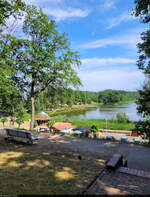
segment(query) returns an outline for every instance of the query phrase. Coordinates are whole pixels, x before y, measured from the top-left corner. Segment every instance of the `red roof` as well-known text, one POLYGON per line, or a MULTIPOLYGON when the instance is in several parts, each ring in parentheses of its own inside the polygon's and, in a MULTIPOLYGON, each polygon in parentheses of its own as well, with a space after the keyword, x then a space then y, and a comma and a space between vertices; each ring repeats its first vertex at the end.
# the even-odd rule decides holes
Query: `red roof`
POLYGON ((68 128, 72 128, 72 124, 70 123, 60 123, 58 122, 54 124, 53 127, 54 128, 57 130, 67 129, 68 128))

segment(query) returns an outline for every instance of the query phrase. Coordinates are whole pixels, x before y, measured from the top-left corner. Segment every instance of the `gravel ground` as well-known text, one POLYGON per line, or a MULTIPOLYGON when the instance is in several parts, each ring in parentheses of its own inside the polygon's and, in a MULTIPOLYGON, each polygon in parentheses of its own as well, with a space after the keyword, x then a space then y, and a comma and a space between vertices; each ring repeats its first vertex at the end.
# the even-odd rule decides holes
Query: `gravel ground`
MULTIPOLYGON (((76 153, 90 157, 95 157, 99 159, 106 160, 110 159, 110 158, 114 153, 118 153, 122 154, 125 159, 127 159, 128 163, 128 167, 146 171, 150 172, 150 159, 149 154, 150 150, 149 147, 146 147, 138 145, 131 143, 123 143, 119 141, 110 141, 103 139, 99 139, 81 138, 66 136, 58 135, 60 134, 51 135, 47 133, 42 133, 38 134, 34 131, 34 135, 38 135, 39 139, 31 148, 36 149, 43 152, 49 151, 71 153, 76 153)), ((0 135, 4 137, 5 134, 3 130, 0 130, 0 135)))

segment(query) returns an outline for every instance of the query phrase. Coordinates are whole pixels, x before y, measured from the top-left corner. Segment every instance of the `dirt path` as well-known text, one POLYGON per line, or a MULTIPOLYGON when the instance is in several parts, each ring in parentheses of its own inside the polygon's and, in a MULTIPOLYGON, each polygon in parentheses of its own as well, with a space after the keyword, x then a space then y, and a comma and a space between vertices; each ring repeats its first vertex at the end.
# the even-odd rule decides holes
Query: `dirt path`
POLYGON ((35 147, 36 148, 42 151, 52 150, 57 151, 70 152, 82 154, 92 157, 96 157, 100 159, 107 160, 115 153, 121 153, 128 161, 128 166, 132 168, 135 168, 141 170, 150 171, 150 159, 149 155, 150 151, 150 148, 138 145, 128 143, 114 142, 109 141, 105 140, 85 138, 79 138, 67 136, 62 136, 57 134, 55 135, 51 135, 43 133, 42 133, 40 134, 39 135, 39 141, 35 147))
MULTIPOLYGON (((121 153, 127 159, 128 163, 128 167, 146 171, 150 171, 150 159, 149 155, 150 151, 150 148, 142 146, 129 143, 114 142, 100 139, 80 138, 73 137, 67 136, 62 136, 58 134, 54 135, 46 134, 48 133, 44 133, 36 134, 38 133, 33 133, 33 135, 38 135, 39 139, 37 143, 32 146, 32 150, 33 149, 44 152, 52 151, 53 152, 62 152, 71 154, 76 153, 90 157, 95 157, 104 160, 108 160, 115 153, 121 153)), ((4 131, 3 133, 1 129, 0 131, 0 135, 3 139, 4 137, 4 131)))

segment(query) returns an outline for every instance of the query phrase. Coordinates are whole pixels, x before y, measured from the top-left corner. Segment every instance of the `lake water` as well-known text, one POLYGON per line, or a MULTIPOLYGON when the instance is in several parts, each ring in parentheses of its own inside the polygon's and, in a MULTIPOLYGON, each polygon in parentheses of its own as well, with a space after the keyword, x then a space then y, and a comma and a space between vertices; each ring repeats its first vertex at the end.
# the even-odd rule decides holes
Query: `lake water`
POLYGON ((130 120, 137 121, 142 118, 141 117, 141 116, 137 114, 137 110, 136 109, 137 105, 134 103, 130 103, 132 104, 128 104, 117 106, 118 107, 106 106, 102 107, 104 108, 98 107, 90 109, 87 110, 87 111, 71 113, 72 114, 68 114, 68 117, 72 118, 85 119, 106 119, 108 120, 114 118, 114 119, 116 118, 116 114, 122 112, 126 113, 130 120))

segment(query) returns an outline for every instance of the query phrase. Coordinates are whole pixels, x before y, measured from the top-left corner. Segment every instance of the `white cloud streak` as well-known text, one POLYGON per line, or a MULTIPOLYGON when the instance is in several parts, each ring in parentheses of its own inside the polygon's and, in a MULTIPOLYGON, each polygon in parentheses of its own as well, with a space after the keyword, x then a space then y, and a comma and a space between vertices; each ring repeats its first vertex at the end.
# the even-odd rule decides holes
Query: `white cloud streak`
POLYGON ((140 42, 140 32, 144 31, 142 30, 136 29, 133 31, 128 31, 128 33, 116 36, 114 36, 110 37, 97 40, 93 41, 83 44, 79 45, 79 48, 86 48, 84 49, 93 48, 102 48, 110 46, 117 46, 121 45, 126 47, 135 48, 137 43, 140 42))
POLYGON ((80 17, 82 18, 88 16, 89 12, 89 10, 88 9, 84 10, 80 9, 66 8, 68 9, 53 8, 55 9, 49 8, 43 8, 43 12, 54 17, 56 21, 64 20, 69 18, 76 17, 80 17))
POLYGON ((108 24, 109 24, 106 29, 110 29, 121 24, 122 22, 126 22, 136 20, 136 18, 135 17, 130 14, 132 13, 126 12, 125 12, 120 15, 116 17, 112 18, 108 20, 108 24))
POLYGON ((87 68, 88 67, 93 69, 95 67, 108 66, 115 65, 130 64, 135 64, 136 62, 136 60, 134 59, 124 58, 120 58, 120 57, 118 58, 92 58, 82 59, 82 67, 85 68, 85 67, 87 68))
POLYGON ((25 3, 30 4, 36 4, 37 5, 45 3, 56 3, 54 4, 59 3, 63 2, 63 0, 23 0, 25 3))
POLYGON ((114 8, 115 6, 115 1, 113 0, 105 0, 104 4, 102 6, 103 9, 106 10, 111 9, 109 8, 114 8))

